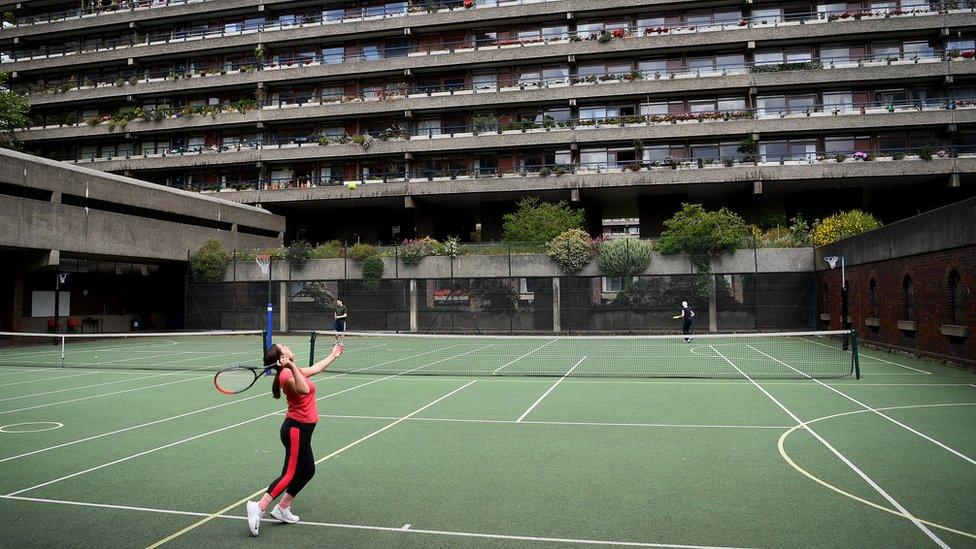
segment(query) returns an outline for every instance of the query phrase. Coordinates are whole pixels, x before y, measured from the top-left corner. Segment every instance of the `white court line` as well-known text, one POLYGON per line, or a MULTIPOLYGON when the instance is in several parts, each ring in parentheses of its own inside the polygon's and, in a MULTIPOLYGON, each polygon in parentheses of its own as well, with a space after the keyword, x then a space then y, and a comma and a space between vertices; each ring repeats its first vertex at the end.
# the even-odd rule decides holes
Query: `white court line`
MULTIPOLYGON (((307 527, 322 527, 342 529, 387 532, 402 532, 418 534, 489 539, 593 545, 687 549, 741 549, 733 547, 726 547, 670 544, 659 543, 548 537, 525 536, 521 535, 464 532, 437 530, 415 529, 410 523, 399 528, 392 527, 308 521, 304 520, 297 524, 307 527)), ((209 513, 108 504, 15 496, 0 496, 4 499, 28 502, 56 504, 90 508, 122 510, 195 517, 210 517, 209 513)), ((241 521, 247 518, 243 516, 219 514, 214 518, 241 521)), ((264 522, 278 522, 267 517, 264 522)))
POLYGON ((930 437, 872 407, 846 394, 835 388, 823 383, 816 379, 812 378, 806 374, 784 362, 768 354, 748 345, 752 349, 785 366, 840 395, 867 410, 872 412, 889 421, 957 456, 973 465, 976 465, 976 461, 937 440, 930 437))
MULTIPOLYGON (((112 431, 99 434, 43 448, 29 452, 0 459, 0 463, 76 444, 112 435, 177 419, 201 412, 237 403, 251 400, 255 398, 267 396, 263 393, 239 399, 225 403, 200 409, 169 417, 112 431)), ((339 373, 335 375, 327 376, 321 379, 333 379, 347 375, 350 373, 339 373)), ((397 360, 413 358, 434 352, 433 350, 420 354, 402 358, 397 360)), ((352 352, 358 349, 353 349, 345 352, 352 352)))
POLYGON ((713 347, 713 350, 734 368, 738 371, 756 387, 809 433, 820 442, 848 467, 864 480, 878 493, 893 505, 934 542, 944 549, 949 549, 949 546, 927 527, 923 524, 903 506, 883 489, 865 473, 789 409, 726 357, 713 347))
POLYGON ((107 385, 136 381, 155 377, 168 376, 169 372, 157 374, 147 375, 140 377, 116 380, 89 385, 56 390, 39 393, 21 395, 13 397, 0 398, 0 402, 29 398, 77 390, 99 387, 107 385))
POLYGON ((551 392, 577 367, 587 358, 584 355, 580 360, 561 377, 520 416, 516 421, 516 423, 521 423, 524 418, 551 392))
MULTIPOLYGON (((506 424, 513 425, 518 423, 523 424, 567 426, 590 426, 668 428, 697 428, 720 429, 759 429, 782 430, 788 429, 792 426, 766 426, 732 425, 682 424, 627 423, 599 422, 580 422, 540 421, 524 420, 520 422, 509 420, 476 419, 460 418, 413 417, 410 421, 445 422, 476 423, 487 424, 506 424)), ((347 419, 390 420, 398 418, 387 416, 349 415, 333 414, 319 414, 324 418, 347 419)))
MULTIPOLYGON (((0 384, 0 387, 5 387, 33 383, 39 383, 64 379, 88 375, 102 374, 106 372, 98 371, 87 371, 85 372, 77 373, 66 375, 50 376, 10 383, 0 384)), ((60 371, 53 369, 49 371, 60 371)))
MULTIPOLYGON (((928 375, 932 375, 932 372, 923 370, 900 364, 877 357, 868 355, 862 355, 862 357, 893 365, 906 369, 928 375)), ((799 338, 802 340, 846 353, 850 353, 850 351, 846 351, 820 342, 803 338, 799 338)))
POLYGON ((6 414, 36 409, 88 400, 110 396, 142 390, 163 386, 206 378, 213 377, 209 375, 205 376, 193 377, 163 383, 106 393, 51 403, 48 403, 21 408, 8 410, 1 410, 0 414, 6 414))
MULTIPOLYGON (((472 380, 414 411, 370 433, 314 462, 317 465, 387 430, 434 405, 448 398, 469 386, 477 382, 477 380, 472 380)), ((206 523, 220 515, 244 503, 265 491, 265 487, 213 514, 166 537, 150 545, 147 549, 154 549, 206 523)))
MULTIPOLYGON (((233 428, 257 421, 282 413, 282 409, 277 411, 265 414, 237 423, 173 442, 87 469, 8 494, 8 496, 16 495, 65 480, 139 457, 151 453, 224 431, 233 428)), ((376 379, 333 393, 316 398, 316 401, 335 396, 375 383, 396 377, 427 367, 435 362, 421 366, 399 373, 376 379)))
POLYGON ((493 373, 496 373, 501 370, 536 352, 537 351, 559 340, 561 338, 557 337, 550 341, 543 344, 522 355, 515 359, 496 369, 495 369, 493 373))

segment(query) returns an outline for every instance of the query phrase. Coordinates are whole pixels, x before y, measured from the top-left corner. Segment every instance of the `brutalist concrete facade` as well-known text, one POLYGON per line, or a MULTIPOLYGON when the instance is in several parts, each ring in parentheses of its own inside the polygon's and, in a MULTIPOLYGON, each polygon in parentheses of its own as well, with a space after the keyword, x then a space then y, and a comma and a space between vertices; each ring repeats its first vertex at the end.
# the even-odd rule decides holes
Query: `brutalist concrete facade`
POLYGON ((921 4, 913 0, 891 6, 771 3, 606 0, 391 2, 387 4, 233 0, 182 2, 20 3, 0 31, 0 70, 12 73, 11 86, 29 93, 35 122, 17 135, 31 153, 268 208, 289 218, 287 238, 392 241, 423 234, 498 237, 503 214, 522 196, 569 201, 584 209, 595 234, 603 217, 641 217, 641 236, 656 236, 665 220, 684 200, 731 207, 757 224, 767 215, 819 217, 840 209, 863 208, 888 221, 971 196, 976 184, 972 162, 976 152, 976 16, 967 2, 921 4))

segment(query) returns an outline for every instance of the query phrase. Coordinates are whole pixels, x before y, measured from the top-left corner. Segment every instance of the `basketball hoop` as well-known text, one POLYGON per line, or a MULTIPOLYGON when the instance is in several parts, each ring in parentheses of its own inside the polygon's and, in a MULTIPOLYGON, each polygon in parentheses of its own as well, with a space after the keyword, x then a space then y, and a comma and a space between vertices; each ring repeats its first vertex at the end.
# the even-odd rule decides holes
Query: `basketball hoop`
POLYGON ((255 256, 255 260, 264 275, 268 275, 270 271, 271 259, 271 254, 258 254, 255 256))

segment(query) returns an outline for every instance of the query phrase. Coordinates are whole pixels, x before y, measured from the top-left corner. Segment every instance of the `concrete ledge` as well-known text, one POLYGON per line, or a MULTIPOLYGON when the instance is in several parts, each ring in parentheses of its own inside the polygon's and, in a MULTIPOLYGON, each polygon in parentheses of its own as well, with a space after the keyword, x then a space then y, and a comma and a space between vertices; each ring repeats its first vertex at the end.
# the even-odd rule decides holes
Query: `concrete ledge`
POLYGON ((819 315, 819 319, 822 321, 826 321, 829 322, 831 318, 831 316, 832 315, 823 313, 819 315))
POLYGON ((6 212, 0 219, 0 246, 22 248, 50 249, 68 252, 112 257, 141 258, 186 261, 188 251, 196 251, 206 240, 217 239, 225 249, 268 246, 281 240, 167 221, 4 195, 0 195, 0 211, 6 212))
MULTIPOLYGON (((511 256, 511 272, 508 255, 460 256, 453 258, 436 256, 425 258, 417 265, 396 264, 394 258, 384 258, 384 279, 416 279, 451 278, 452 271, 455 278, 561 277, 566 275, 547 256, 534 254, 517 254, 511 256)), ((325 280, 360 279, 362 275, 361 263, 353 260, 337 259, 309 260, 301 265, 289 266, 286 261, 274 261, 272 267, 273 280, 325 280)), ((759 264, 759 273, 802 272, 814 272, 811 249, 761 249, 762 258, 759 264)), ((756 267, 752 249, 719 256, 713 260, 711 271, 718 274, 754 273, 756 267)), ((693 271, 688 257, 683 255, 666 256, 654 251, 650 265, 642 275, 687 275, 693 271)), ((268 279, 253 261, 230 264, 225 274, 224 281, 264 281, 268 279)), ((589 263, 577 276, 601 276, 595 261, 589 263)))
POLYGON ((368 183, 351 190, 341 185, 322 187, 273 190, 254 190, 220 193, 221 198, 249 204, 318 200, 366 200, 391 197, 452 195, 464 193, 507 193, 516 192, 661 186, 666 185, 719 184, 807 180, 824 181, 825 185, 834 185, 836 180, 857 177, 912 177, 930 175, 946 175, 968 170, 976 172, 976 158, 945 159, 929 161, 847 162, 840 164, 737 166, 730 168, 721 167, 701 169, 659 169, 649 171, 539 177, 512 177, 443 181, 368 183))
POLYGON ((304 144, 284 147, 221 152, 204 152, 161 157, 134 157, 129 159, 82 161, 76 165, 90 165, 104 171, 138 170, 209 165, 229 165, 262 161, 274 161, 387 156, 409 153, 417 154, 454 152, 461 148, 470 151, 481 149, 490 150, 520 149, 531 147, 601 144, 621 140, 683 139, 705 137, 730 136, 739 137, 750 132, 764 135, 788 132, 809 132, 814 133, 855 129, 872 130, 911 126, 945 126, 951 123, 976 123, 976 109, 961 111, 936 111, 864 116, 825 116, 781 119, 739 120, 719 122, 649 125, 571 130, 567 129, 535 130, 438 138, 413 138, 409 140, 375 141, 367 151, 355 144, 321 146, 317 144, 304 144))
POLYGON ((255 8, 261 5, 288 4, 294 0, 224 0, 220 2, 205 1, 187 4, 101 14, 97 16, 39 23, 14 27, 7 27, 0 31, 0 40, 22 37, 41 38, 48 34, 86 30, 136 22, 143 24, 150 23, 154 20, 236 11, 246 8, 255 8))
MULTIPOLYGON (((790 116, 782 118, 743 119, 724 121, 686 122, 671 124, 637 125, 625 127, 604 126, 602 130, 594 127, 582 127, 575 130, 555 127, 551 131, 531 130, 524 134, 508 132, 502 134, 486 133, 475 136, 449 138, 477 141, 479 144, 501 139, 507 141, 513 136, 532 135, 544 135, 555 142, 598 139, 605 139, 604 134, 622 131, 638 134, 634 139, 665 138, 679 138, 728 134, 788 132, 810 130, 868 129, 895 126, 920 126, 976 123, 976 109, 963 108, 952 110, 928 110, 920 112, 903 111, 892 113, 882 112, 839 114, 816 114, 809 116, 790 116)), ((338 117, 344 118, 369 113, 374 106, 378 111, 402 114, 403 110, 423 111, 425 102, 443 103, 433 98, 404 99, 402 105, 395 101, 382 101, 352 104, 360 108, 347 108, 343 105, 325 105, 257 110, 246 113, 223 113, 214 117, 203 115, 166 119, 160 122, 132 121, 125 128, 112 131, 106 123, 92 127, 86 124, 56 128, 18 131, 17 136, 23 141, 31 141, 115 135, 197 128, 210 130, 214 128, 246 125, 250 127, 259 122, 289 122, 338 117), (409 108, 409 104, 416 104, 418 108, 409 108)), ((495 104, 508 104, 505 92, 457 97, 489 99, 489 103, 465 102, 484 107, 495 104)), ((389 143, 403 143, 404 147, 417 146, 417 142, 430 142, 433 147, 449 139, 431 139, 414 136, 408 142, 394 141, 389 143)), ((586 91, 597 86, 579 86, 553 90, 586 91)), ((489 144, 484 146, 499 147, 505 144, 489 144)))
POLYGON ((207 196, 55 161, 0 148, 0 182, 49 191, 60 195, 70 195, 117 204, 208 220, 218 221, 280 233, 284 231, 285 219, 259 208, 237 204, 207 196))
POLYGON ((909 320, 898 320, 897 323, 897 328, 902 331, 909 332, 916 332, 916 322, 909 320))
POLYGON ((957 325, 940 325, 940 332, 947 337, 966 338, 969 336, 969 329, 967 326, 957 325))
MULTIPOLYGON (((936 77, 951 74, 963 75, 976 74, 976 62, 964 61, 960 62, 935 62, 881 66, 718 76, 714 77, 681 77, 623 83, 583 85, 522 92, 497 92, 500 98, 515 93, 536 94, 525 97, 525 101, 546 99, 546 94, 553 94, 553 98, 571 97, 588 93, 577 90, 589 89, 592 97, 600 97, 608 93, 644 95, 658 93, 674 93, 707 89, 733 89, 755 87, 798 85, 809 85, 812 73, 820 83, 843 82, 869 82, 875 80, 936 77)), ((240 74, 216 75, 179 80, 76 90, 61 94, 32 94, 28 98, 32 105, 54 104, 82 100, 103 99, 111 97, 125 98, 131 95, 168 94, 181 91, 196 92, 208 89, 247 86, 255 86, 259 83, 290 82, 297 79, 318 79, 337 75, 332 68, 344 65, 318 65, 240 74)), ((419 98, 429 108, 444 108, 455 104, 438 105, 442 101, 455 101, 458 96, 442 96, 437 98, 419 98)), ((466 101, 476 104, 489 94, 472 94, 466 101)), ((386 102, 397 107, 393 110, 400 110, 406 99, 386 102)), ((365 65, 359 69, 368 71, 368 63, 360 62, 351 65, 365 65)), ((443 56, 432 56, 432 60, 442 60, 443 56)), ((341 108, 351 108, 351 104, 345 104, 341 108)))
MULTIPOLYGON (((887 225, 882 228, 849 238, 817 249, 818 259, 832 255, 845 256, 847 266, 863 264, 967 246, 976 245, 976 198, 971 198, 887 225)), ((967 169, 976 168, 976 163, 967 165, 967 169)))
POLYGON ((878 318, 865 318, 864 323, 866 326, 871 327, 880 327, 880 319, 878 318))

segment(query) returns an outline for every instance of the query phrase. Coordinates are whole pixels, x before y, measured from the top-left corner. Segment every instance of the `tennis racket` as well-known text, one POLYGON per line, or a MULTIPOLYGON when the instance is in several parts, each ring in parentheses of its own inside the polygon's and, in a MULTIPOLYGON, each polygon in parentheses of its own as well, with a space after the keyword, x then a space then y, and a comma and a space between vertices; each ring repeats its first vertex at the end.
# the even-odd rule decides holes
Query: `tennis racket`
POLYGON ((214 380, 214 384, 217 390, 221 393, 229 395, 241 393, 254 385, 260 377, 270 370, 273 370, 273 366, 255 368, 238 365, 222 369, 215 374, 214 380))

